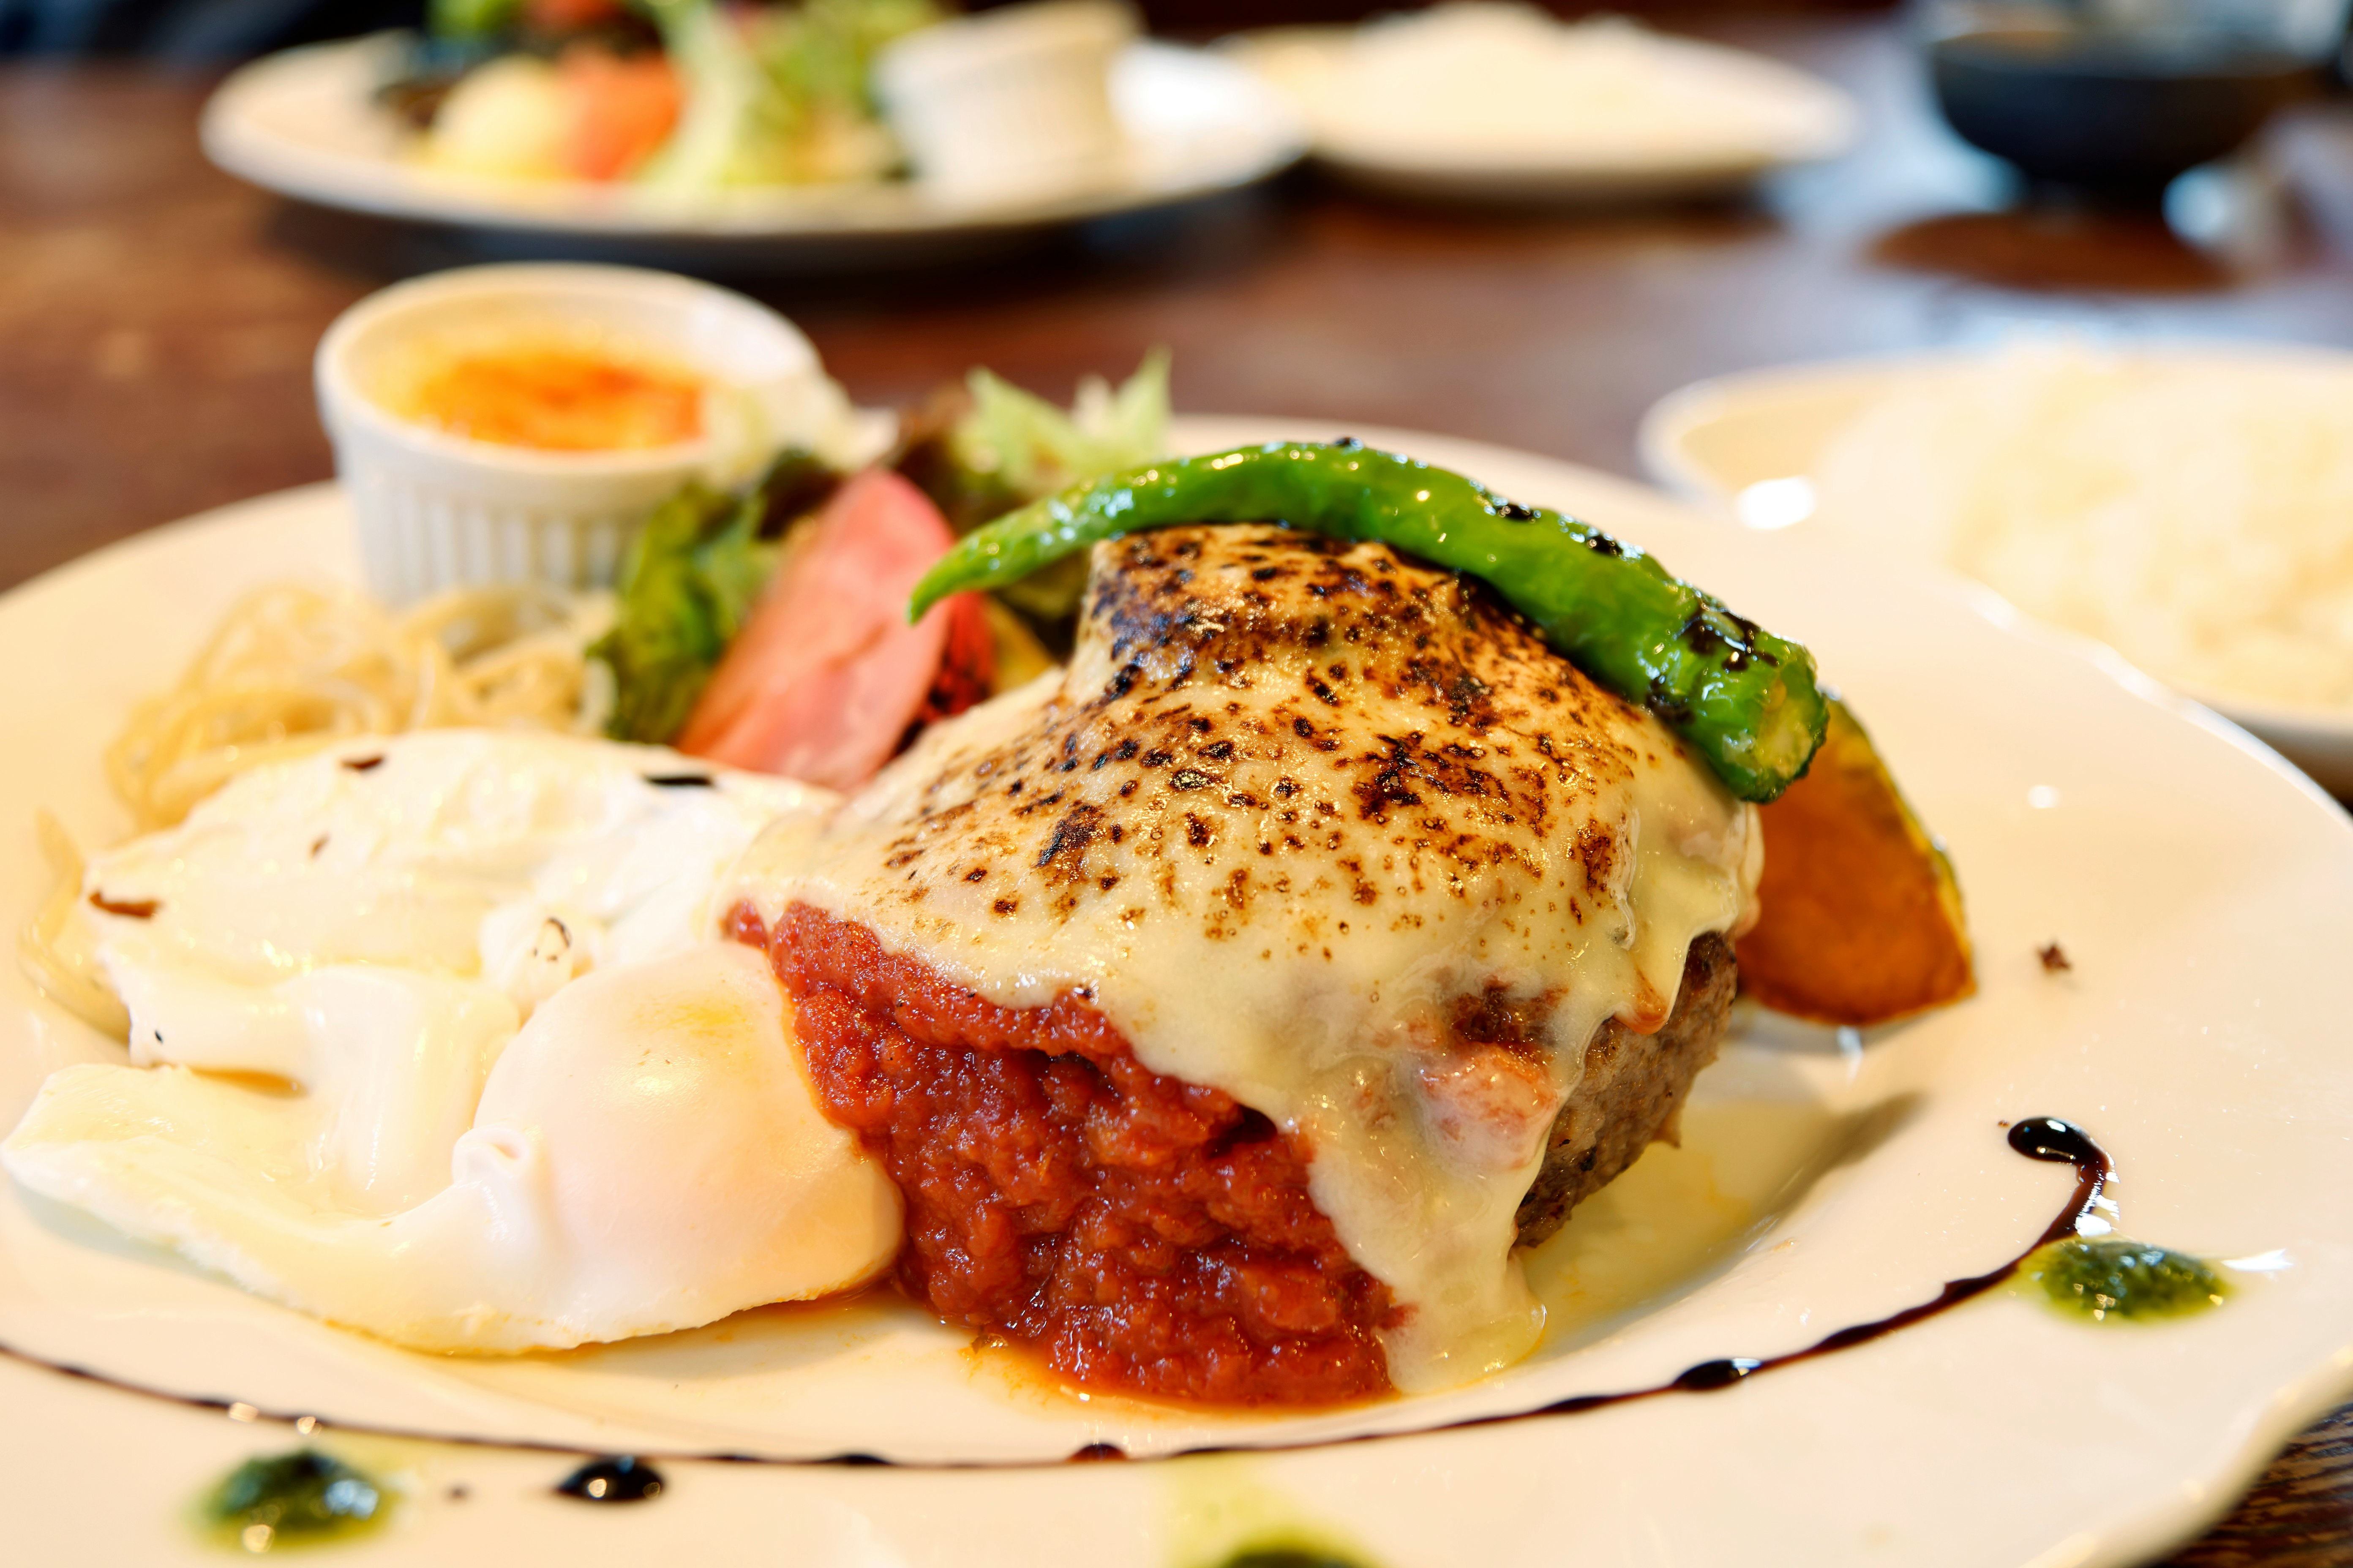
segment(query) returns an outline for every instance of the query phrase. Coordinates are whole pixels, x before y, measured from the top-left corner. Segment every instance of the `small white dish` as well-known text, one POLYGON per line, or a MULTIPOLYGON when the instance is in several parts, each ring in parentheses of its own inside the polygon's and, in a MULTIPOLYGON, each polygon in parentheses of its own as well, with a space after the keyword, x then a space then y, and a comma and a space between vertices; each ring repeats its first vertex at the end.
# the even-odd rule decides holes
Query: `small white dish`
MULTIPOLYGON (((1644 471, 1670 491, 1756 529, 1802 531, 1814 508, 1814 474, 1829 443, 1877 400, 1968 371, 1989 350, 1952 351, 1764 368, 1703 380, 1667 395, 1646 412, 1637 439, 1644 471)), ((2353 711, 2265 700, 2176 682, 2176 686, 2267 742, 2333 794, 2353 798, 2353 711)), ((2353 363, 2341 353, 2289 344, 2184 342, 2134 345, 2131 353, 2193 363, 2226 375, 2324 361, 2353 363)), ((1939 563, 1923 560, 1918 564, 1942 572, 1939 563)))
POLYGON ((1520 5, 1454 4, 1353 26, 1304 26, 1240 35, 1220 46, 1287 95, 1310 124, 1314 155, 1335 173, 1360 185, 1410 196, 1505 202, 1563 202, 1682 198, 1732 193, 1772 169, 1835 156, 1852 142, 1858 111, 1845 94, 1831 85, 1757 54, 1670 35, 1612 17, 1566 26, 1520 5))
POLYGON ((1207 52, 1142 40, 1120 51, 1112 68, 1109 91, 1124 149, 1116 179, 1074 189, 960 196, 915 180, 814 186, 669 192, 635 185, 472 178, 426 166, 406 155, 409 133, 374 97, 409 47, 406 36, 393 33, 285 51, 239 68, 207 100, 201 125, 205 150, 216 164, 262 187, 319 205, 406 220, 459 226, 517 255, 556 250, 666 263, 810 270, 944 258, 998 246, 1048 226, 1188 202, 1268 178, 1303 155, 1305 133, 1286 101, 1237 63, 1207 52))
MULTIPOLYGON (((2111 1568, 2153 1560, 2221 1515, 2283 1442, 2348 1391, 2353 1190, 2343 1179, 2353 1060, 2337 1043, 2351 1008, 2353 826, 2260 743, 2084 644, 2001 622, 1988 595, 1921 574, 1729 528, 1621 479, 1472 442, 1357 427, 1356 434, 1604 522, 1776 628, 1805 638, 1853 700, 1960 869, 1981 969, 1978 996, 1854 1046, 1752 1022, 1697 1084, 1683 1152, 1659 1151, 1573 1219, 1560 1333, 1523 1366, 1458 1394, 1305 1415, 1183 1410, 1071 1394, 892 1300, 748 1313, 706 1330, 571 1354, 491 1359, 414 1355, 290 1312, 0 1190, 0 1343, 161 1389, 322 1416, 321 1443, 409 1482, 403 1515, 355 1554, 386 1563, 742 1562, 778 1541, 811 1568, 1191 1567, 1251 1544, 1313 1542, 1378 1568, 1544 1562, 2111 1568), (2010 1258, 2063 1203, 2069 1173, 2011 1154, 2001 1122, 2052 1113, 2081 1120, 2120 1162, 2117 1221, 2134 1237, 2241 1262, 2238 1294, 2214 1312, 2174 1323, 2089 1325, 2007 1289, 1869 1345, 1709 1393, 1419 1436, 1335 1442, 1656 1383, 1708 1356, 1774 1353, 1935 1296, 1940 1284, 2010 1258), (670 1489, 641 1507, 595 1509, 552 1493, 578 1454, 368 1441, 339 1420, 609 1451, 893 1457, 903 1466, 657 1461, 670 1489), (1296 1442, 1301 1447, 1127 1463, 1060 1462, 1092 1441, 1145 1455, 1296 1442), (2074 968, 2049 974, 2033 950, 2057 938, 2074 968)), ((259 500, 115 546, 0 597, 0 660, 53 672, 0 697, 0 822, 50 805, 87 844, 121 833, 98 760, 126 704, 171 678, 224 606, 259 581, 355 571, 344 499, 325 486, 259 500)), ((153 1401, 0 1357, 13 1495, 44 1500, 11 1521, 10 1546, 27 1562, 218 1563, 183 1524, 185 1501, 242 1458, 296 1447, 296 1430, 153 1401)), ((47 1070, 117 1052, 7 971, 0 973, 0 1124, 12 1122, 47 1070)), ((1180 450, 1336 433, 1292 421, 1181 419, 1180 450)), ((0 910, 27 910, 47 884, 27 833, 0 837, 0 910)))
POLYGON ((1107 186, 1117 183, 1126 142, 1109 92, 1113 63, 1141 30, 1134 10, 1113 0, 1032 0, 1027 3, 949 20, 906 36, 887 47, 874 62, 875 88, 920 179, 945 198, 984 201, 1107 186))
POLYGON ((513 264, 462 268, 394 285, 354 304, 330 327, 316 353, 319 404, 356 518, 368 586, 396 605, 451 585, 533 580, 574 588, 610 584, 628 539, 653 508, 694 479, 725 486, 748 478, 774 451, 797 444, 840 459, 851 440, 849 406, 797 328, 773 310, 736 293, 678 276, 624 268, 564 264, 513 264), (387 406, 396 384, 434 361, 549 341, 679 366, 704 382, 702 432, 691 441, 627 451, 555 451, 484 442, 425 425, 387 406))

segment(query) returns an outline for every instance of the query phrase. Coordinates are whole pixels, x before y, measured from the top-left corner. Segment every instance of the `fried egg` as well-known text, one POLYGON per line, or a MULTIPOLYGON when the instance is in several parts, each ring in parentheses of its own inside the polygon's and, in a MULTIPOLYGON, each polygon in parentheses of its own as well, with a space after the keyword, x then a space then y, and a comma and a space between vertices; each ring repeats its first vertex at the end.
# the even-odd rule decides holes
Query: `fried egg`
POLYGON ((830 808, 826 791, 700 766, 666 751, 542 734, 447 731, 367 741, 239 776, 174 827, 99 858, 86 874, 86 950, 131 1016, 128 1065, 79 1065, 52 1075, 0 1153, 16 1182, 297 1309, 422 1349, 501 1352, 691 1328, 753 1305, 825 1295, 871 1278, 895 1257, 902 1232, 899 1194, 876 1163, 818 1110, 783 994, 757 952, 722 939, 712 893, 745 847, 771 822, 830 808))

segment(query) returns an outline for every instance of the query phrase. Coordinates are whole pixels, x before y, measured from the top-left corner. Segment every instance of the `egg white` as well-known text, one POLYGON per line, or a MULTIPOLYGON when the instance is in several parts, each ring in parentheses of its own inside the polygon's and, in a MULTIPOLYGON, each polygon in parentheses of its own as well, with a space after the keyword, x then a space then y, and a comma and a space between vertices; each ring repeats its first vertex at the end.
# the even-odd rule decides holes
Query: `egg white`
POLYGON ((16 1182, 301 1310, 422 1349, 504 1352, 692 1327, 758 1303, 825 1295, 871 1277, 896 1256, 901 1200, 881 1168, 819 1112, 791 1030, 789 1006, 758 952, 720 939, 712 895, 744 847, 771 821, 829 809, 831 795, 785 781, 717 773, 660 750, 543 734, 424 731, 244 774, 173 828, 100 857, 88 872, 90 946, 131 1014, 130 1065, 80 1065, 52 1075, 0 1154, 16 1182))

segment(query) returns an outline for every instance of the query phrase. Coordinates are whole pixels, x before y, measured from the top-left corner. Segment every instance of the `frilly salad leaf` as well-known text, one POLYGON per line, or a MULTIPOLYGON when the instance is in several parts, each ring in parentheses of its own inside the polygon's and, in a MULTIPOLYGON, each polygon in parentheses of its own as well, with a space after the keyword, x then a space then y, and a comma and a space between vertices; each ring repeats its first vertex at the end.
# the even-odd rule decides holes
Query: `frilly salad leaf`
POLYGON ((668 143, 639 171, 638 181, 650 186, 686 189, 780 183, 789 178, 793 116, 790 104, 776 92, 738 25, 708 0, 655 0, 649 9, 663 36, 665 51, 683 88, 683 110, 668 143))
MULTIPOLYGON (((965 383, 971 406, 950 426, 944 442, 945 462, 934 462, 922 479, 960 531, 969 531, 996 517, 1095 475, 1141 465, 1166 454, 1170 354, 1155 347, 1116 390, 1098 376, 1084 377, 1068 412, 982 368, 971 371, 965 383)), ((1000 597, 1036 623, 1057 623, 1072 614, 1084 589, 1086 560, 1078 555, 1001 589, 1000 597)))
POLYGON ((931 0, 802 0, 801 5, 772 6, 757 15, 754 42, 766 69, 787 95, 805 104, 832 104, 873 113, 877 107, 871 88, 871 70, 875 55, 897 38, 943 19, 944 11, 931 0))
POLYGON ((955 455, 967 470, 997 478, 1020 505, 1056 492, 1082 479, 1137 465, 1165 455, 1169 410, 1169 353, 1155 347, 1124 384, 1113 391, 1101 377, 1088 376, 1080 383, 1072 408, 1067 412, 980 367, 966 378, 973 408, 955 426, 950 437, 955 455))
POLYGON ((801 516, 825 500, 839 478, 810 454, 796 450, 781 457, 760 486, 743 498, 691 484, 655 510, 625 553, 617 581, 618 606, 614 628, 588 651, 614 671, 615 707, 607 730, 616 739, 660 744, 680 731, 728 645, 751 612, 779 558, 774 523, 801 516))
POLYGON ((901 159, 897 144, 876 113, 867 80, 873 55, 892 39, 940 17, 931 0, 805 0, 802 5, 736 9, 701 0, 647 0, 646 7, 661 31, 666 51, 684 87, 684 112, 668 144, 638 176, 646 184, 676 189, 875 179, 889 174, 901 159))

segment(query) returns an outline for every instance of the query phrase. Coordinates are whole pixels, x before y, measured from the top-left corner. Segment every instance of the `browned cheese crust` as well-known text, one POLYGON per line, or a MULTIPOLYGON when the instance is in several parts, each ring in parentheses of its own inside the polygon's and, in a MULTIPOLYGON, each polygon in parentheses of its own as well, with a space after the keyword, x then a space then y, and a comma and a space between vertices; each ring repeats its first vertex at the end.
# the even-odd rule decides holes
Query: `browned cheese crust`
MULTIPOLYGON (((1351 544, 1274 527, 1219 526, 1157 530, 1099 546, 1070 677, 1038 724, 931 780, 917 818, 892 848, 905 899, 923 903, 930 883, 950 878, 1003 890, 993 907, 1008 916, 1041 891, 1058 920, 1097 898, 1132 906, 1132 916, 1200 921, 1213 938, 1238 937, 1267 900, 1340 887, 1371 923, 1418 926, 1417 901, 1454 893, 1457 871, 1527 858, 1526 848, 1579 818, 1572 808, 1602 780, 1621 779, 1645 762, 1599 721, 1601 713, 1636 711, 1582 676, 1478 582, 1403 560, 1383 543, 1351 544), (1197 907, 1167 866, 1177 856, 1218 862, 1218 895, 1197 907)), ((1589 830, 1576 840, 1589 889, 1609 882, 1615 842, 1589 830)), ((1318 931, 1292 930, 1298 952, 1312 957, 1318 931)))

